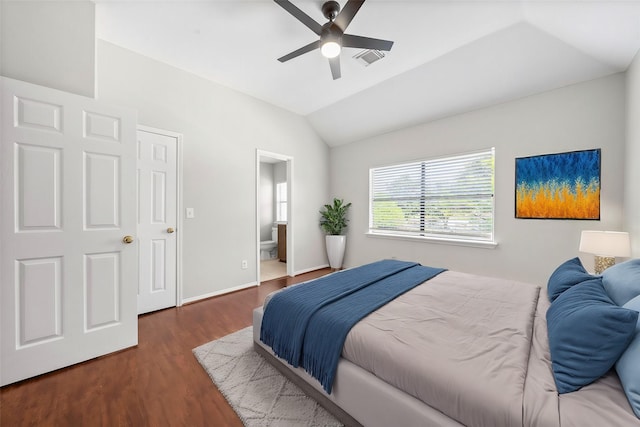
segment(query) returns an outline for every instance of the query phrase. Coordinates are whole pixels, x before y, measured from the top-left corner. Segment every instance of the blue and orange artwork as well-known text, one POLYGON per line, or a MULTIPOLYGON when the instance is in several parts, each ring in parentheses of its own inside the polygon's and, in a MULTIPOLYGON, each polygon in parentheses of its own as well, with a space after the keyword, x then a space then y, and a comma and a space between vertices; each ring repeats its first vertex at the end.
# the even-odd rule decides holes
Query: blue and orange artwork
POLYGON ((516 158, 516 191, 515 200, 516 218, 561 219, 575 219, 596 220, 600 218, 600 193, 601 149, 588 150, 520 158, 516 158))

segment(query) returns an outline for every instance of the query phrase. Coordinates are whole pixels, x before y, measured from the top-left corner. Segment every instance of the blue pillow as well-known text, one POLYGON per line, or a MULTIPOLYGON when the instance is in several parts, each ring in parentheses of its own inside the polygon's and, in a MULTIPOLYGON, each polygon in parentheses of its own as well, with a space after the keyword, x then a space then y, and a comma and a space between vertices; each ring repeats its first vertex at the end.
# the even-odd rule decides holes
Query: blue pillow
POLYGON ((563 293, 552 303, 547 312, 548 334, 553 373, 558 392, 562 394, 574 391, 596 380, 612 368, 635 335, 638 312, 617 306, 611 301, 603 287, 601 277, 596 277, 572 287, 563 293))
MULTIPOLYGON (((640 320, 637 321, 635 336, 616 364, 616 369, 626 395, 632 408, 636 415, 640 418, 640 320)), ((640 295, 624 305, 624 308, 640 312, 640 295)))
POLYGON ((548 281, 548 289, 549 300, 552 302, 561 294, 573 286, 594 277, 586 271, 578 257, 566 261, 562 264, 553 272, 548 281))
POLYGON ((605 270, 602 275, 603 279, 603 284, 608 294, 615 303, 622 306, 640 294, 640 259, 633 259, 613 266, 605 270))

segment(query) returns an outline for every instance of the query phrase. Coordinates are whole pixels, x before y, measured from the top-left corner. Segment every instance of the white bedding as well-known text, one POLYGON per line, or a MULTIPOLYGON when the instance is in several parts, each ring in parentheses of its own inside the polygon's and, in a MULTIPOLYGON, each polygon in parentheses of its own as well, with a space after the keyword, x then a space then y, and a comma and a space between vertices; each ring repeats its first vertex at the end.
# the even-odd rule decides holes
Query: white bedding
POLYGON ((539 286, 448 271, 411 290, 359 322, 351 331, 345 343, 342 356, 387 382, 403 390, 465 425, 503 427, 522 425, 524 384, 527 372, 534 317, 539 293, 539 286))

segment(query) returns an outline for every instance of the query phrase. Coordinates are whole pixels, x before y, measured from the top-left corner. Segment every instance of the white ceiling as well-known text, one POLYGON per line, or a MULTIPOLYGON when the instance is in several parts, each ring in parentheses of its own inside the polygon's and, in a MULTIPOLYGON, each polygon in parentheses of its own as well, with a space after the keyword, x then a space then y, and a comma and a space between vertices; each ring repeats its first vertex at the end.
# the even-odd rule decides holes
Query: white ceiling
MULTIPOLYGON (((304 116, 329 145, 334 146, 355 141, 415 124, 475 109, 626 70, 640 46, 640 0, 613 1, 515 0, 490 1, 367 0, 348 28, 347 33, 391 40, 396 43, 385 58, 366 67, 352 58, 361 50, 344 48, 341 54, 342 79, 332 80, 327 60, 316 50, 284 63, 276 59, 315 40, 317 36, 271 0, 142 0, 127 2, 120 0, 97 0, 97 37, 229 87, 304 116)), ((324 1, 292 0, 294 4, 321 24, 326 21, 319 10, 324 1)))

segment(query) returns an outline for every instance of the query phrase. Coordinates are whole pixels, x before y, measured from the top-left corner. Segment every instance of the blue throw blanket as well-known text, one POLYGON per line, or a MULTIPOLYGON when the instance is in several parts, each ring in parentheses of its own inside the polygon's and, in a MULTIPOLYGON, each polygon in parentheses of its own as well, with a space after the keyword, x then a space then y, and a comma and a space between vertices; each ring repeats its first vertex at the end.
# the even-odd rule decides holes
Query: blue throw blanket
POLYGON ((295 367, 302 365, 308 372, 320 381, 326 391, 330 394, 339 357, 347 334, 356 323, 373 311, 407 291, 446 270, 420 266, 416 263, 393 260, 384 260, 323 277, 307 284, 286 289, 276 294, 266 306, 261 327, 261 341, 272 347, 274 353, 295 367))

